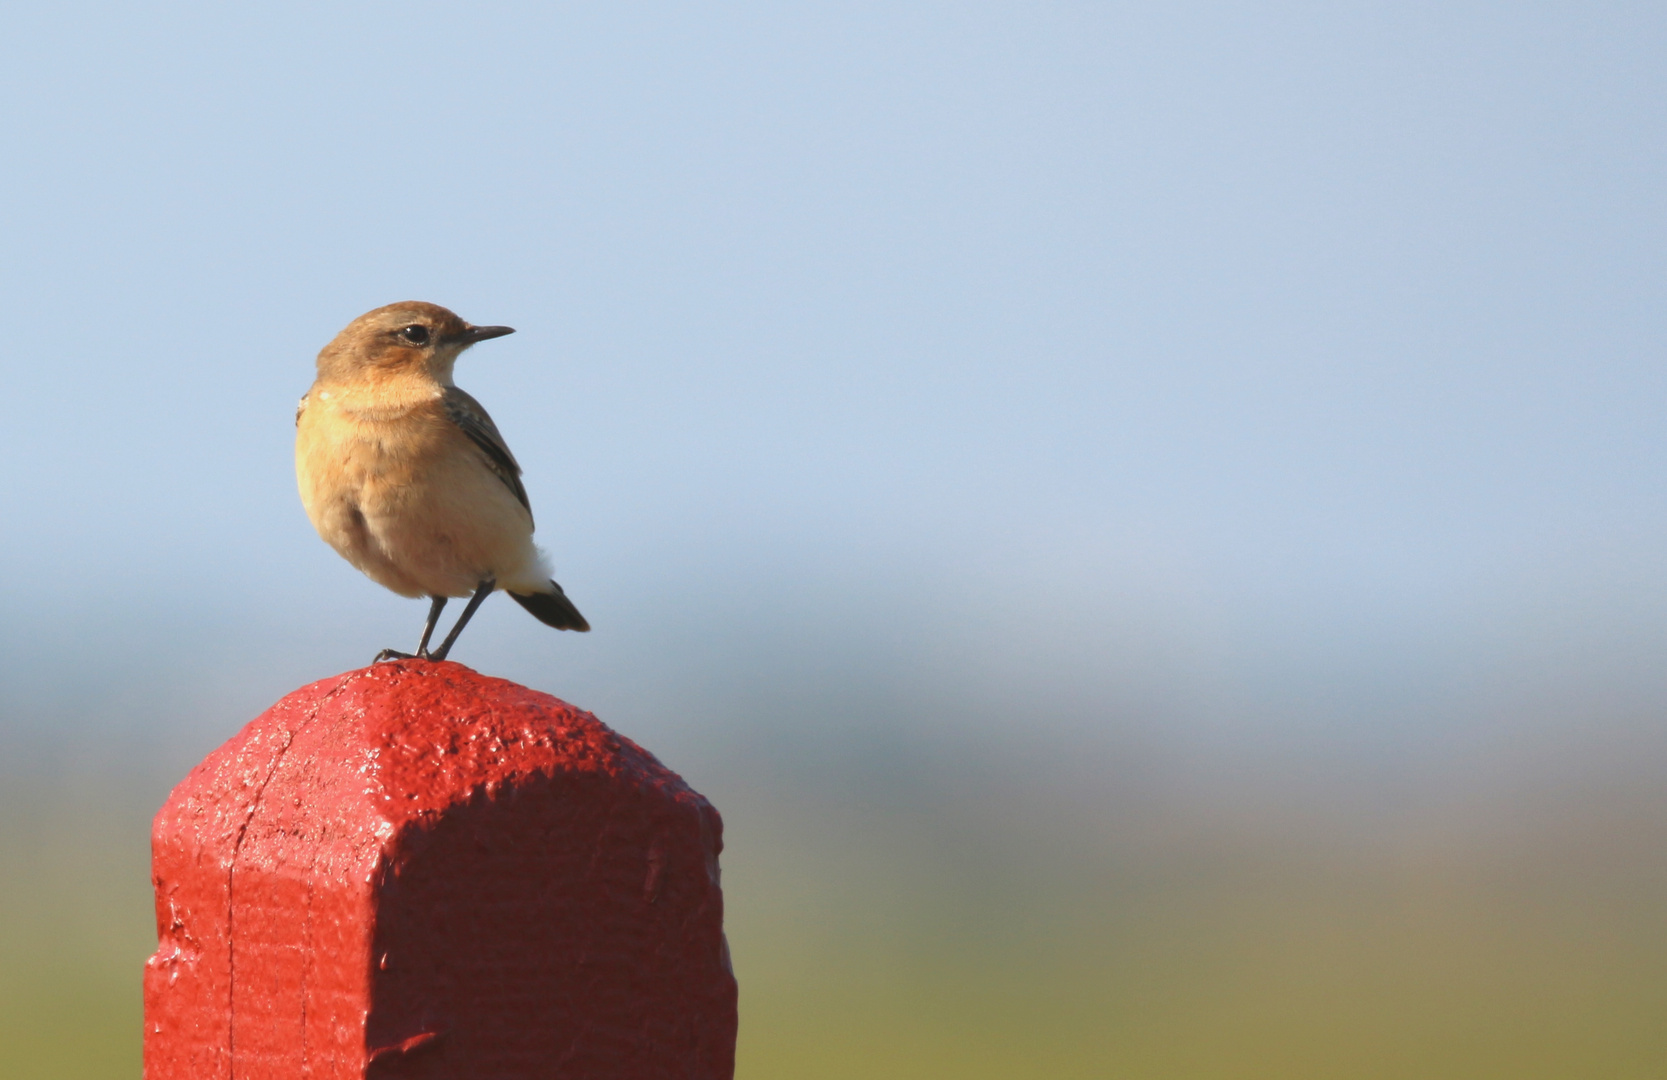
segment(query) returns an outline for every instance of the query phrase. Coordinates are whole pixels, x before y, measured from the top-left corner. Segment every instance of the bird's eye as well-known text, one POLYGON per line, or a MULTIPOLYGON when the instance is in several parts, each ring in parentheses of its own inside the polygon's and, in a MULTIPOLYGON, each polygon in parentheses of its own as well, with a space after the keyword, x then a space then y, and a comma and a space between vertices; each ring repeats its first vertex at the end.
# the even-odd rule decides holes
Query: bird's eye
POLYGON ((407 341, 416 345, 423 345, 427 343, 430 337, 428 327, 413 324, 405 327, 398 332, 407 341))

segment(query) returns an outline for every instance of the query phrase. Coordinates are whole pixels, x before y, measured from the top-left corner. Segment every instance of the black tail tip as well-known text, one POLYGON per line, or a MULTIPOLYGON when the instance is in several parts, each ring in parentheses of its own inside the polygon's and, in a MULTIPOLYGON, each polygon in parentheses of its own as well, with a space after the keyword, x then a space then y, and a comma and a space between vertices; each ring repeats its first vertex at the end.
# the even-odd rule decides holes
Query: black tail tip
POLYGON ((590 625, 567 597, 559 585, 552 580, 553 593, 534 593, 526 594, 511 592, 510 596, 536 618, 545 624, 557 629, 589 632, 590 625))

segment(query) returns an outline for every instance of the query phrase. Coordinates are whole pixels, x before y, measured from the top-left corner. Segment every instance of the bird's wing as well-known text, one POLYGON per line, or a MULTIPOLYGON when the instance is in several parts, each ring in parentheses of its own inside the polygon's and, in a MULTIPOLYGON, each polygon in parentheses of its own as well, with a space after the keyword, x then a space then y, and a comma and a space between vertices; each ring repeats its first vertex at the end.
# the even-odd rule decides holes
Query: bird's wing
POLYGON ((446 416, 484 452, 487 464, 531 514, 529 500, 520 478, 521 470, 489 415, 481 404, 460 388, 451 385, 445 389, 442 400, 446 416))

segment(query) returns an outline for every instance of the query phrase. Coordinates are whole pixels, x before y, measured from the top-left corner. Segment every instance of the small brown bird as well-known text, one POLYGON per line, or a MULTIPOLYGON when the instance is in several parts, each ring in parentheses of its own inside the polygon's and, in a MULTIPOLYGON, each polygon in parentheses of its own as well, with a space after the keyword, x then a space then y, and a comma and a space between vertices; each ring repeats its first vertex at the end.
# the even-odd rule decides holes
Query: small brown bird
POLYGON ((534 523, 519 466, 484 407, 453 383, 453 365, 461 352, 477 342, 513 333, 508 326, 473 326, 443 307, 423 302, 403 302, 375 309, 352 321, 317 357, 317 378, 297 409, 296 467, 301 498, 314 528, 335 550, 374 581, 405 597, 430 596, 430 610, 415 655, 385 648, 376 658, 444 658, 481 603, 496 589, 502 588, 539 620, 558 629, 589 631, 589 625, 552 577, 545 557, 533 544, 534 523), (430 654, 428 644, 448 597, 471 597, 458 621, 438 648, 430 654))

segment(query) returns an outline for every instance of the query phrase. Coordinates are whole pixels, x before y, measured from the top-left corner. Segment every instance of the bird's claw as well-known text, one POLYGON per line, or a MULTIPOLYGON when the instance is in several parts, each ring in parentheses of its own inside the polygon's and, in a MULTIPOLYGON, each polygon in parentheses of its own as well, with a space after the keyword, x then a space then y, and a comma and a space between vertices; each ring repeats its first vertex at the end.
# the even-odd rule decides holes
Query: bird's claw
POLYGON ((404 652, 390 648, 386 648, 378 653, 373 659, 372 664, 392 660, 429 659, 426 651, 416 654, 404 652))

